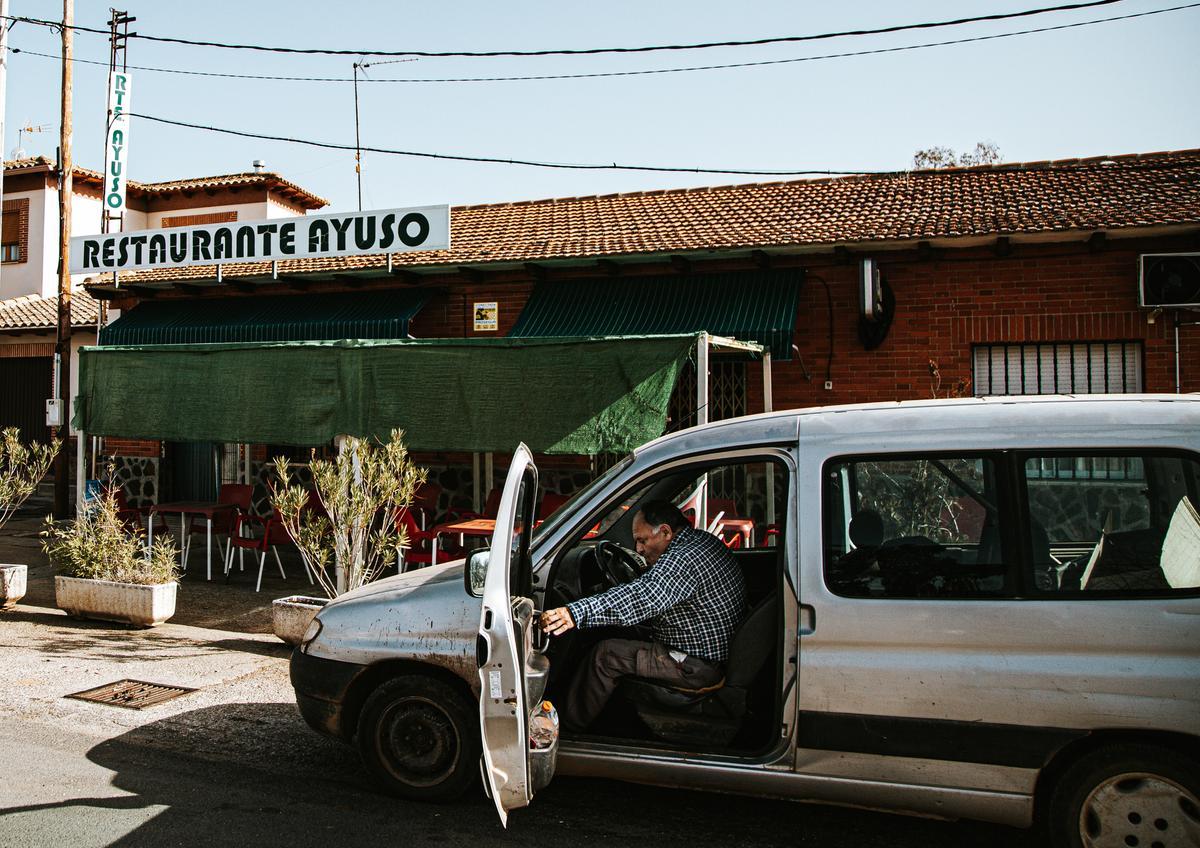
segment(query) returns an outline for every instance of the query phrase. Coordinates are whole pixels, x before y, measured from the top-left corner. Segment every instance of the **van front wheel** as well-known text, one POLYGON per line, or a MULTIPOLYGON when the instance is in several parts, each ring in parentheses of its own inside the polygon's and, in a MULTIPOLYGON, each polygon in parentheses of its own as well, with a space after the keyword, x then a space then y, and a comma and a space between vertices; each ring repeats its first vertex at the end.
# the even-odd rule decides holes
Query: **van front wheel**
POLYGON ((1054 848, 1099 848, 1133 846, 1141 848, 1165 848, 1200 845, 1200 769, 1195 761, 1174 751, 1149 745, 1121 744, 1100 749, 1081 758, 1064 772, 1051 794, 1045 823, 1054 848))
POLYGON ((420 675, 407 675, 385 682, 368 697, 359 719, 356 741, 363 762, 385 792, 414 800, 435 801, 451 800, 461 795, 477 775, 480 753, 477 711, 464 695, 442 680, 420 675))

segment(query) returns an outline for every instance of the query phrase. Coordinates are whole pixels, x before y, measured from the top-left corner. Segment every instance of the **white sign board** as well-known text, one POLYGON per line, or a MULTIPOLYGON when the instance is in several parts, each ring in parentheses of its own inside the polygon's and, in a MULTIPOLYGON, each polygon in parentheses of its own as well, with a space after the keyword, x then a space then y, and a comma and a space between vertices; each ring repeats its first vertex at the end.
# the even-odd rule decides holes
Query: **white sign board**
POLYGON ((339 214, 335 213, 196 226, 72 237, 70 248, 70 273, 77 274, 191 266, 407 252, 446 249, 450 247, 449 206, 442 205, 339 214))
POLYGON ((473 328, 477 332, 496 332, 498 328, 498 302, 475 302, 473 328))
POLYGON ((105 156, 105 174, 103 192, 104 214, 110 218, 120 217, 126 209, 126 189, 128 169, 128 154, 129 126, 128 115, 131 87, 131 75, 121 71, 113 71, 109 76, 107 124, 105 156))

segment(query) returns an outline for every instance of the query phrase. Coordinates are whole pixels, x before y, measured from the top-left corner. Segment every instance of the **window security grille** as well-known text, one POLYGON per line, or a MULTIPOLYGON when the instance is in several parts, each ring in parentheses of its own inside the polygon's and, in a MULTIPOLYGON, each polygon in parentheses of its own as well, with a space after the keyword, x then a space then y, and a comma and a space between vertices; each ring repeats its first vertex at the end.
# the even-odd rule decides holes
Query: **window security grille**
POLYGON ((1142 388, 1142 348, 1140 342, 1061 342, 1045 343, 978 345, 973 350, 973 387, 975 396, 992 395, 1083 394, 1140 392, 1142 388))

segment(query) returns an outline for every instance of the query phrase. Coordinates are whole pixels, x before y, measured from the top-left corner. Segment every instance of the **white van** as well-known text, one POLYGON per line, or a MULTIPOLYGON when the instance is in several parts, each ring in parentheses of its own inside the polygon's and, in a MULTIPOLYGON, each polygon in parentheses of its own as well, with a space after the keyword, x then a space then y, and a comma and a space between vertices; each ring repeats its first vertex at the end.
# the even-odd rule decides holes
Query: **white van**
POLYGON ((339 598, 321 611, 292 657, 292 678, 301 712, 312 728, 355 744, 382 789, 409 797, 444 800, 466 789, 483 763, 484 782, 502 817, 529 802, 555 771, 1027 826, 1043 820, 1056 845, 1200 846, 1200 421, 1200 396, 1091 396, 928 401, 797 410, 723 421, 660 438, 621 461, 534 529, 538 471, 523 445, 514 455, 491 548, 460 561, 390 577, 339 598), (649 499, 669 499, 690 509, 696 523, 724 538, 745 575, 750 609, 734 636, 723 686, 701 694, 627 678, 597 725, 584 736, 558 738, 555 709, 588 643, 587 629, 546 641, 536 627, 536 613, 637 577, 641 564, 630 550, 632 516, 649 499))

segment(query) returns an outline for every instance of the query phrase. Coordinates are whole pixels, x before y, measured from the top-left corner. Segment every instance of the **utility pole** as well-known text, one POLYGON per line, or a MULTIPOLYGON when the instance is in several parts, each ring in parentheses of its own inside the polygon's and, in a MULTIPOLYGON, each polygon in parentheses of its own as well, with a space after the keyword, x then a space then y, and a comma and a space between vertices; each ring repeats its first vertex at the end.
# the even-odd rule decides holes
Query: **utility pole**
MULTIPOLYGON (((69 515, 69 470, 71 399, 71 280, 69 258, 73 188, 72 135, 72 61, 73 39, 73 0, 63 0, 62 43, 62 68, 59 182, 59 208, 60 224, 58 300, 56 354, 58 369, 57 381, 61 420, 57 433, 64 444, 55 459, 54 504, 53 515, 60 520, 69 515)), ((84 450, 84 445, 80 444, 77 449, 84 450)))
POLYGON ((4 168, 3 163, 3 149, 5 142, 5 119, 7 75, 8 43, 8 36, 10 25, 8 20, 9 8, 9 0, 0 0, 0 209, 2 209, 4 168))
POLYGON ((362 212, 361 150, 359 109, 358 84, 358 76, 360 68, 364 69, 368 66, 361 61, 353 63, 353 79, 356 147, 355 158, 355 166, 357 182, 358 202, 358 210, 362 212))

